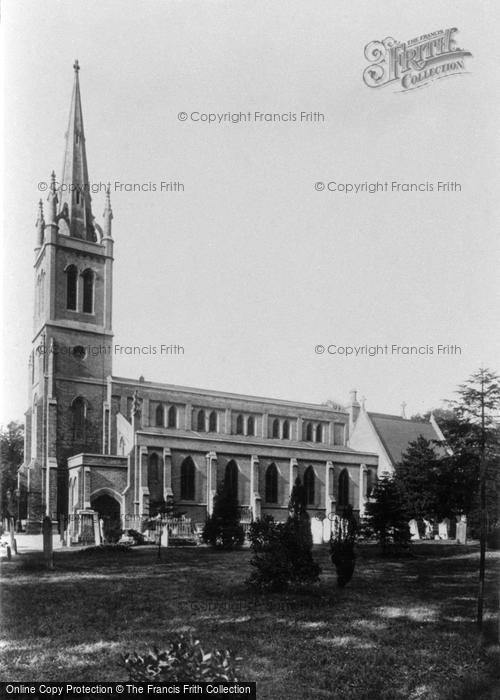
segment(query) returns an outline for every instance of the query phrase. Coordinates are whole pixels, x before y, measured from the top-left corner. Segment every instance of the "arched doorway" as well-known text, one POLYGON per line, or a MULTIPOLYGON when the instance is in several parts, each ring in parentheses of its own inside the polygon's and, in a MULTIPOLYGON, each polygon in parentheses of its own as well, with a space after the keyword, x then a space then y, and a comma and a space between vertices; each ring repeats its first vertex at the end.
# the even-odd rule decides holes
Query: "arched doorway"
POLYGON ((108 494, 103 494, 91 499, 91 506, 98 514, 99 520, 102 521, 102 532, 105 540, 112 542, 118 541, 121 535, 121 529, 120 506, 119 502, 112 496, 108 494))

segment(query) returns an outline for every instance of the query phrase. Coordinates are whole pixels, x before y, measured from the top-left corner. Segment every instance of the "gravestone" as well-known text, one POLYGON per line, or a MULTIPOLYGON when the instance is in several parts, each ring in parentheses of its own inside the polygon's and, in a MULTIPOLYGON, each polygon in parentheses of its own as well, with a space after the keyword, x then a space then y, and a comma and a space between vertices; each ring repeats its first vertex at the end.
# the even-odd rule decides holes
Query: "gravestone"
POLYGON ((446 517, 442 522, 439 523, 438 528, 439 539, 442 540, 448 540, 449 525, 449 521, 446 517))
POLYGON ((465 520, 461 520, 457 523, 456 532, 456 538, 457 544, 466 544, 466 532, 467 528, 465 520))
POLYGON ((310 522, 313 544, 323 544, 323 524, 322 520, 316 517, 312 517, 310 522))
POLYGON ((420 540, 420 537, 417 520, 413 519, 409 521, 409 526, 410 530, 411 540, 420 540))

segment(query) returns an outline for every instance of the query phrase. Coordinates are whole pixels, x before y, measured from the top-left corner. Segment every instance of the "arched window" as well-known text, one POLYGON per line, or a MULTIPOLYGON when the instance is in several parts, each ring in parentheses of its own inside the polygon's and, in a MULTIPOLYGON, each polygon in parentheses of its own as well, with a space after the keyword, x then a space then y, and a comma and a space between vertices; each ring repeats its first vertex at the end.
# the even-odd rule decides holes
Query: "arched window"
POLYGON ((82 276, 83 282, 83 313, 93 313, 94 301, 94 274, 92 270, 88 269, 83 272, 82 276))
POLYGON ((280 436, 280 424, 278 419, 277 418, 273 420, 272 425, 272 437, 275 438, 279 438, 280 436))
POLYGON ((309 466, 306 470, 304 474, 304 486, 306 505, 314 505, 315 501, 315 475, 313 467, 309 466))
POLYGON ((244 428, 243 417, 240 413, 237 417, 236 422, 236 434, 241 436, 244 432, 244 428))
POLYGON ((201 409, 201 410, 198 411, 197 418, 197 428, 198 432, 204 432, 205 430, 205 411, 201 409))
POLYGON ((123 437, 121 437, 119 443, 118 454, 122 456, 126 455, 125 454, 125 441, 123 437))
POLYGON ((149 455, 148 466, 148 486, 150 490, 152 486, 156 486, 160 479, 159 468, 159 459, 157 453, 153 453, 149 455))
POLYGON ((85 441, 86 437, 87 409, 87 403, 83 397, 80 396, 75 398, 72 404, 73 420, 73 439, 80 442, 85 441))
POLYGON ((181 464, 181 500, 195 500, 195 466, 191 457, 186 457, 181 464))
POLYGON ((309 442, 313 442, 313 427, 311 423, 309 421, 306 426, 305 436, 305 440, 309 442))
POLYGON ((255 420, 253 416, 248 417, 247 426, 247 435, 252 436, 256 435, 255 434, 255 420))
POLYGON ((217 422, 217 415, 216 411, 212 411, 209 416, 209 431, 212 432, 217 432, 217 427, 218 429, 217 422))
POLYGON ((77 310, 77 270, 74 265, 70 265, 66 270, 66 308, 69 310, 77 310))
POLYGON ((367 469, 366 472, 365 496, 366 498, 370 498, 374 485, 373 472, 371 469, 367 469))
POLYGON ((267 503, 278 503, 278 471, 276 466, 273 462, 272 464, 268 466, 265 476, 265 499, 267 503))
POLYGON ((315 433, 315 441, 318 442, 322 442, 323 436, 323 431, 321 423, 316 426, 315 433))
POLYGON ((171 428, 176 428, 177 426, 177 410, 175 406, 170 406, 168 410, 168 427, 171 428))
POLYGON ((282 438, 285 439, 289 439, 290 435, 290 425, 288 419, 283 422, 282 434, 282 438))
POLYGON ((349 503, 349 475, 347 469, 343 469, 339 475, 338 488, 338 507, 346 507, 349 503))
POLYGON ((159 404, 156 409, 155 416, 156 426, 159 427, 163 427, 164 423, 164 408, 162 404, 159 404))
POLYGON ((224 481, 224 485, 225 489, 229 495, 236 499, 238 498, 238 466, 234 460, 230 460, 226 465, 224 481))

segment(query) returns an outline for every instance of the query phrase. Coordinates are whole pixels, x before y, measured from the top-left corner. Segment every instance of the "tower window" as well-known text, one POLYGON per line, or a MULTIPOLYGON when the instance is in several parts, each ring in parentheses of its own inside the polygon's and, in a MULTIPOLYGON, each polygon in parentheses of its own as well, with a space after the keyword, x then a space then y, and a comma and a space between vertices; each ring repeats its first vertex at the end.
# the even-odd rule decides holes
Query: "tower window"
POLYGON ((72 402, 73 420, 73 438, 75 441, 84 442, 86 438, 87 408, 87 403, 83 397, 79 396, 72 402))
POLYGON ((319 424, 316 426, 315 433, 315 441, 318 442, 322 442, 323 438, 323 431, 322 426, 323 425, 319 424))
POLYGON ((248 417, 247 428, 247 435, 252 436, 256 435, 255 434, 255 420, 253 416, 248 417))
POLYGON ((212 411, 209 416, 209 431, 212 432, 217 432, 217 415, 216 411, 212 411))
POLYGON ((282 434, 283 439, 289 439, 290 437, 290 425, 288 420, 284 420, 282 434))
POLYGON ((311 423, 309 421, 306 426, 305 436, 305 440, 309 442, 313 442, 313 427, 311 423))
POLYGON ((280 426, 279 421, 278 419, 274 419, 272 425, 272 437, 275 438, 279 438, 280 434, 280 426))
POLYGON ((168 427, 171 428, 176 428, 177 426, 177 410, 175 406, 170 406, 169 410, 168 411, 168 427))
POLYGON ((69 310, 77 310, 77 271, 75 265, 70 265, 66 270, 67 285, 66 304, 66 308, 69 310))
POLYGON ((181 500, 195 500, 195 466, 191 457, 186 457, 181 464, 181 500))
POLYGON ((82 276, 83 280, 83 313, 93 313, 94 297, 94 273, 89 269, 84 271, 82 276))
POLYGON ((276 466, 273 462, 266 470, 265 479, 265 499, 267 503, 277 503, 278 499, 278 471, 276 466))

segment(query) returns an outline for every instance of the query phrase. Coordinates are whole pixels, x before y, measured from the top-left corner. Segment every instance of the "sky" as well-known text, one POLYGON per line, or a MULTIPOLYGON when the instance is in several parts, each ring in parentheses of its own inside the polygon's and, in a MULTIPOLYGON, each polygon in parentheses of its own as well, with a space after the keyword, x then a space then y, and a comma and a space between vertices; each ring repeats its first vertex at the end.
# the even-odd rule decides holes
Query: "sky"
MULTIPOLYGON (((73 80, 73 61, 78 58, 90 181, 95 184, 111 182, 115 247, 113 313, 114 343, 123 347, 181 345, 183 355, 113 354, 113 373, 118 376, 316 403, 330 399, 347 404, 349 391, 356 388, 370 410, 400 414, 403 400, 409 415, 441 405, 480 365, 500 370, 498 187, 499 148, 497 130, 500 116, 496 32, 500 11, 494 1, 347 2, 205 0, 109 1, 4 0, 2 13, 3 169, 2 397, 0 423, 22 418, 28 402, 27 364, 32 338, 34 244, 39 186, 61 168, 73 80), (403 91, 395 85, 370 89, 363 81, 365 45, 389 36, 403 42, 448 27, 457 28, 457 45, 471 53, 464 74, 433 81, 419 89, 403 91), (314 189, 316 183, 433 183, 434 191, 358 193, 314 189), (319 111, 325 121, 205 122, 198 114, 252 113, 284 114, 319 111), (338 348, 388 345, 388 354, 345 356, 338 348), (392 345, 430 347, 434 354, 392 354, 392 345), (437 181, 460 183, 460 191, 436 192, 437 181), (460 346, 461 353, 437 354, 438 345, 460 346), (161 183, 182 183, 183 191, 161 191, 161 183), (126 191, 135 183, 142 191, 126 191)), ((104 192, 93 194, 93 212, 99 222, 104 206, 104 192)))

